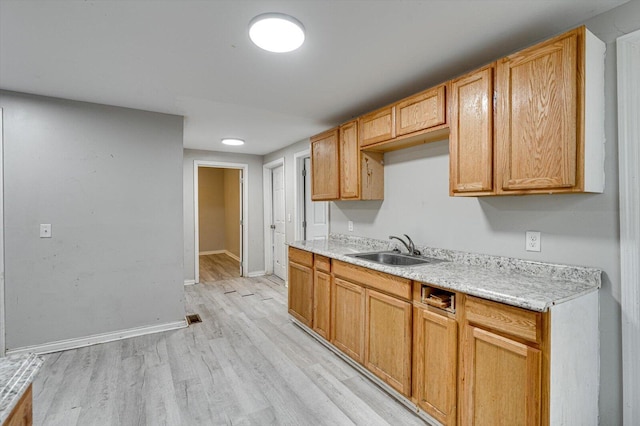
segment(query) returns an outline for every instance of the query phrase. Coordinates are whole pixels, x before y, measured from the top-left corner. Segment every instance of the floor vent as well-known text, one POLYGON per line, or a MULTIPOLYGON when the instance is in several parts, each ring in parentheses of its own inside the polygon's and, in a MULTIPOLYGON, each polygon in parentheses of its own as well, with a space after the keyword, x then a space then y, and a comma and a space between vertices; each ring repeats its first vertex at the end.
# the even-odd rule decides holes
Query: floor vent
POLYGON ((197 314, 190 314, 185 317, 188 324, 189 325, 193 324, 194 323, 201 323, 202 321, 199 315, 197 314))

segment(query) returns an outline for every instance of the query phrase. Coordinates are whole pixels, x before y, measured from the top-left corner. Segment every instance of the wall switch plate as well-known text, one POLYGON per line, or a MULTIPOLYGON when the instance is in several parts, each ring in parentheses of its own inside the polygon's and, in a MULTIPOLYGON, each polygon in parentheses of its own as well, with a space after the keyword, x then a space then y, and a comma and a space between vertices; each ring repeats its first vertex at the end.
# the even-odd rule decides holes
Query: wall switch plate
POLYGON ((541 233, 537 231, 526 231, 526 251, 541 252, 541 233))
POLYGON ((51 238, 51 233, 52 231, 51 224, 40 224, 40 238, 51 238))
POLYGON ((354 227, 353 226, 353 221, 348 221, 348 230, 349 232, 353 232, 354 227))

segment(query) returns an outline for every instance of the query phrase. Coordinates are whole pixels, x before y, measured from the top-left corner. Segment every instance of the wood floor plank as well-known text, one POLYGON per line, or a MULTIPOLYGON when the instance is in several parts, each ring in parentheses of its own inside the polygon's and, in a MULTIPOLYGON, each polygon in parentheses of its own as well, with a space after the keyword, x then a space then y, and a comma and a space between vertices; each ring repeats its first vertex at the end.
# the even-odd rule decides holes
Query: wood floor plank
POLYGON ((203 322, 181 329, 47 355, 43 366, 34 383, 34 425, 155 425, 385 425, 404 425, 425 424, 419 418, 294 324, 287 313, 287 290, 281 282, 264 277, 241 278, 220 270, 229 266, 227 260, 206 259, 200 263, 210 269, 211 282, 184 287, 186 312, 199 314, 203 322))

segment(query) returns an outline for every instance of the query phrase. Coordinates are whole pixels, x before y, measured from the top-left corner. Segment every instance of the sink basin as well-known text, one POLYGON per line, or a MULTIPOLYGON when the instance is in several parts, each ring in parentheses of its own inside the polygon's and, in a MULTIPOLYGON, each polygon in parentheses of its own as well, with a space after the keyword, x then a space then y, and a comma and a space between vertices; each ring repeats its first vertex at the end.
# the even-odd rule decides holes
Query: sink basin
POLYGON ((423 264, 437 263, 442 261, 438 259, 416 256, 412 256, 390 251, 385 251, 383 252, 361 253, 348 255, 348 256, 373 262, 393 266, 411 266, 423 264))

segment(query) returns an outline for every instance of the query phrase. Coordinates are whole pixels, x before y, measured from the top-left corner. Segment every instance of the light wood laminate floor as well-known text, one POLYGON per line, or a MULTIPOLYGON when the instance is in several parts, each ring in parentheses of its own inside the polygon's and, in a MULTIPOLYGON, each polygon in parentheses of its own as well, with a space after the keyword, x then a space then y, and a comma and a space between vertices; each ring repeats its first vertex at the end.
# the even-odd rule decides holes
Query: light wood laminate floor
POLYGON ((207 283, 233 278, 240 277, 240 269, 239 262, 226 254, 220 253, 221 254, 201 255, 199 257, 199 262, 200 282, 207 283))
POLYGON ((185 287, 187 313, 198 313, 204 320, 187 328, 47 355, 43 366, 34 383, 34 425, 309 425, 424 425, 420 419, 291 322, 286 311, 286 288, 265 277, 252 278, 236 278, 185 287))

